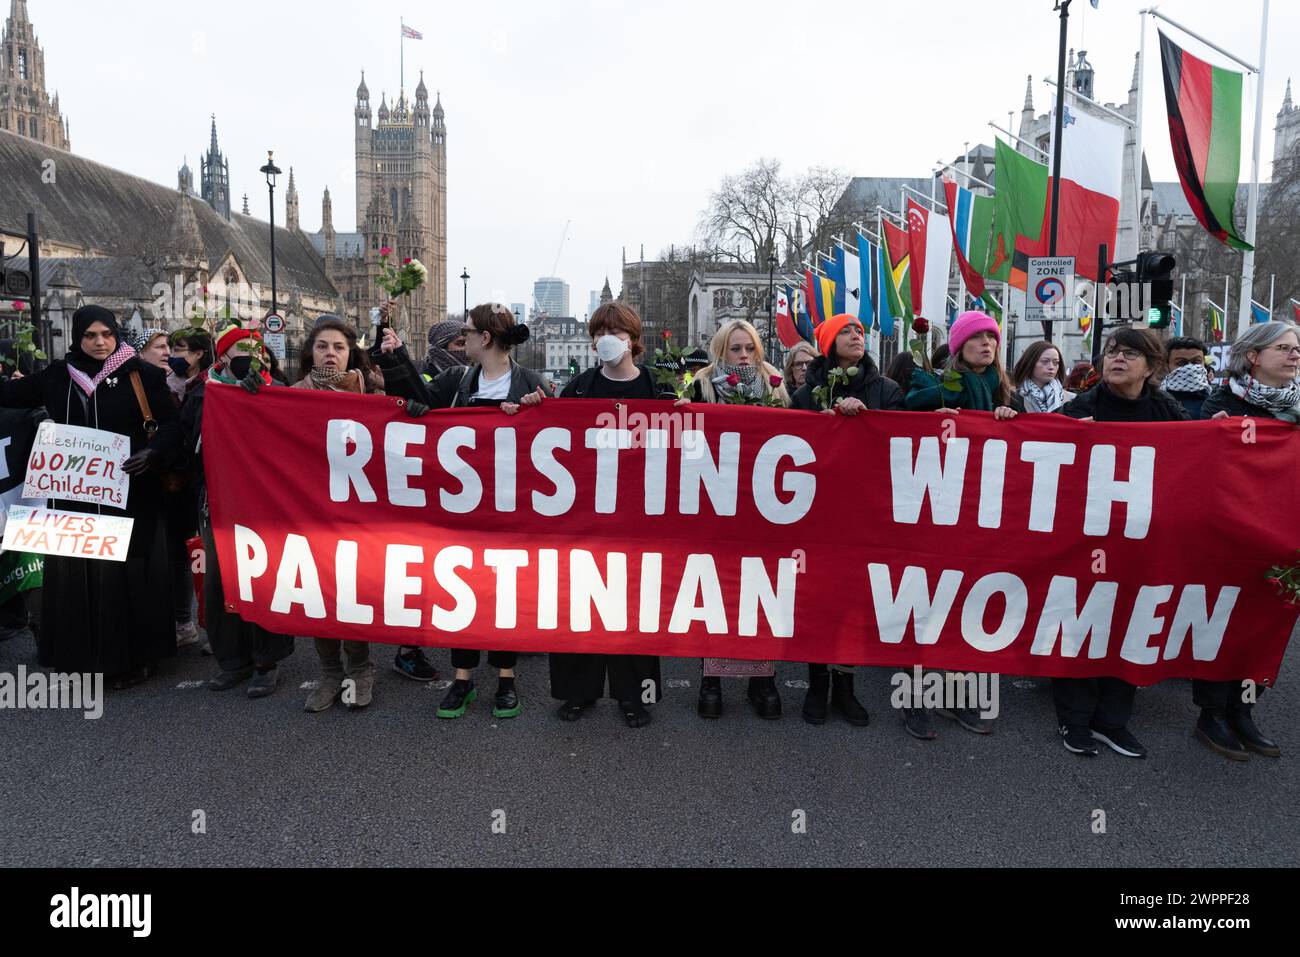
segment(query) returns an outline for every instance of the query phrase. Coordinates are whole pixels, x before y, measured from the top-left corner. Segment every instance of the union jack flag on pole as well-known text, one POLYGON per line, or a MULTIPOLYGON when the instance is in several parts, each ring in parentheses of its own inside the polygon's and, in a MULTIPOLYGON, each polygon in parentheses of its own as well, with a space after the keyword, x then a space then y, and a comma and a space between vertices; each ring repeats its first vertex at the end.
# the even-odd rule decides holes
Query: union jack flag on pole
POLYGON ((422 33, 409 26, 402 24, 401 29, 403 38, 408 38, 416 40, 422 40, 423 36, 422 33))

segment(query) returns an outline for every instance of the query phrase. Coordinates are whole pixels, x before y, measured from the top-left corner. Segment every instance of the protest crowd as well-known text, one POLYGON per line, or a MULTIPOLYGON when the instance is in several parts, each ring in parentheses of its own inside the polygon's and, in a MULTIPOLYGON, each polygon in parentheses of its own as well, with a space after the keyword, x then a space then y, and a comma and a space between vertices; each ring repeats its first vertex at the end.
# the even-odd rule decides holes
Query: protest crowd
MULTIPOLYGON (((950 327, 947 343, 931 356, 903 353, 882 372, 868 351, 865 329, 854 315, 838 315, 818 325, 814 342, 791 348, 782 370, 766 362, 762 337, 748 321, 729 322, 713 338, 706 359, 656 361, 647 355, 640 318, 627 304, 613 301, 594 312, 588 329, 599 363, 556 394, 550 382, 511 357, 530 335, 505 307, 486 304, 430 329, 424 360, 413 359, 392 327, 367 349, 352 326, 327 315, 309 331, 298 370, 282 369, 257 332, 245 328, 150 330, 128 342, 112 312, 94 305, 76 311, 69 354, 38 371, 6 357, 0 394, 5 423, 52 421, 126 436, 131 492, 126 509, 97 508, 135 520, 126 562, 46 555, 42 588, 10 598, 0 609, 0 637, 35 637, 41 666, 55 671, 104 673, 114 690, 148 681, 159 661, 197 644, 216 661, 209 689, 263 698, 279 690, 279 665, 306 636, 278 635, 229 611, 214 539, 208 488, 211 475, 275 455, 273 449, 253 446, 207 454, 202 443, 205 395, 214 387, 234 386, 256 397, 281 387, 329 394, 398 396, 412 420, 442 409, 491 408, 506 416, 545 416, 549 405, 569 399, 660 400, 678 407, 726 403, 853 418, 883 411, 953 416, 980 411, 1003 423, 1033 415, 1063 416, 1089 423, 1170 423, 1238 417, 1300 423, 1300 328, 1278 320, 1256 325, 1234 343, 1226 381, 1212 382, 1204 342, 1180 337, 1163 342, 1148 329, 1119 328, 1106 339, 1101 369, 1084 362, 1069 369, 1059 347, 1035 342, 1009 370, 1001 364, 1001 326, 987 314, 967 311, 950 327), (202 633, 195 612, 195 556, 202 557, 202 633)), ((577 722, 606 695, 616 702, 629 729, 652 722, 643 688, 660 684, 660 659, 648 655, 551 653, 548 677, 559 720, 577 722)), ((1060 740, 1071 753, 1094 757, 1103 746, 1131 759, 1147 756, 1133 729, 1135 686, 1117 677, 1052 679, 1060 740)), ((1227 758, 1280 757, 1280 748, 1255 722, 1253 682, 1195 680, 1192 693, 1200 714, 1193 733, 1210 751, 1227 758)), ((320 680, 304 701, 309 713, 370 706, 376 689, 376 652, 368 642, 313 638, 320 680)), ((697 711, 706 720, 723 715, 723 677, 747 677, 747 701, 759 719, 780 719, 783 705, 770 662, 721 661, 704 668, 697 711)), ((854 668, 810 661, 801 717, 817 726, 835 715, 855 726, 869 725, 869 708, 855 694, 854 668)), ((438 719, 459 719, 474 707, 483 677, 482 652, 452 648, 450 685, 436 710, 438 719)), ((973 708, 901 708, 904 730, 919 741, 935 739, 932 712, 975 734, 992 735, 996 724, 973 708)), ((514 682, 520 654, 494 650, 485 665, 496 673, 490 706, 497 719, 515 718, 525 708, 514 682)), ((421 647, 396 647, 391 667, 412 682, 435 682, 441 677, 421 647)))

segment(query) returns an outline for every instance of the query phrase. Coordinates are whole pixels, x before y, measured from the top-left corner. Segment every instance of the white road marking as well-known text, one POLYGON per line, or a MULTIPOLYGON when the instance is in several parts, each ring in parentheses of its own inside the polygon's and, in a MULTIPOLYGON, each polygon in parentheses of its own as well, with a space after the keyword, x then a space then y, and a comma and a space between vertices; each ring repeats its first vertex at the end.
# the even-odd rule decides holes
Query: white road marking
POLYGON ((177 690, 193 690, 203 688, 207 683, 203 681, 188 681, 177 684, 177 690))

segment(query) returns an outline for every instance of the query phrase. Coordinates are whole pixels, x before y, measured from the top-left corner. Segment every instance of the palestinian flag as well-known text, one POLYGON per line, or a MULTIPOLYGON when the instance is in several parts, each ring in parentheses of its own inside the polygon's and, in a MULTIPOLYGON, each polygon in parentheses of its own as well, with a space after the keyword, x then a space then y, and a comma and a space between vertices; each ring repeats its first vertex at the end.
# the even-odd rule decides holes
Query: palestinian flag
POLYGON ((1253 247, 1242 238, 1236 229, 1234 215, 1240 168, 1243 85, 1242 74, 1214 66, 1189 54, 1175 44, 1161 30, 1160 37, 1165 89, 1173 151, 1183 190, 1198 221, 1214 237, 1232 248, 1250 251, 1253 247))

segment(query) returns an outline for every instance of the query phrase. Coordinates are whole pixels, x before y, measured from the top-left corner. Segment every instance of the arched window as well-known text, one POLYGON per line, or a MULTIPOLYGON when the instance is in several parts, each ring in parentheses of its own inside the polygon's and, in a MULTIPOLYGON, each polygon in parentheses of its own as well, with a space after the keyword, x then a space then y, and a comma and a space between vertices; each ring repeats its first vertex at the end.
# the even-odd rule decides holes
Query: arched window
POLYGON ((18 70, 18 79, 23 80, 28 79, 27 52, 24 48, 19 48, 17 56, 18 70))
POLYGON ((727 289, 719 289, 714 291, 713 300, 713 307, 715 311, 727 309, 731 307, 733 300, 733 295, 731 290, 727 289))

